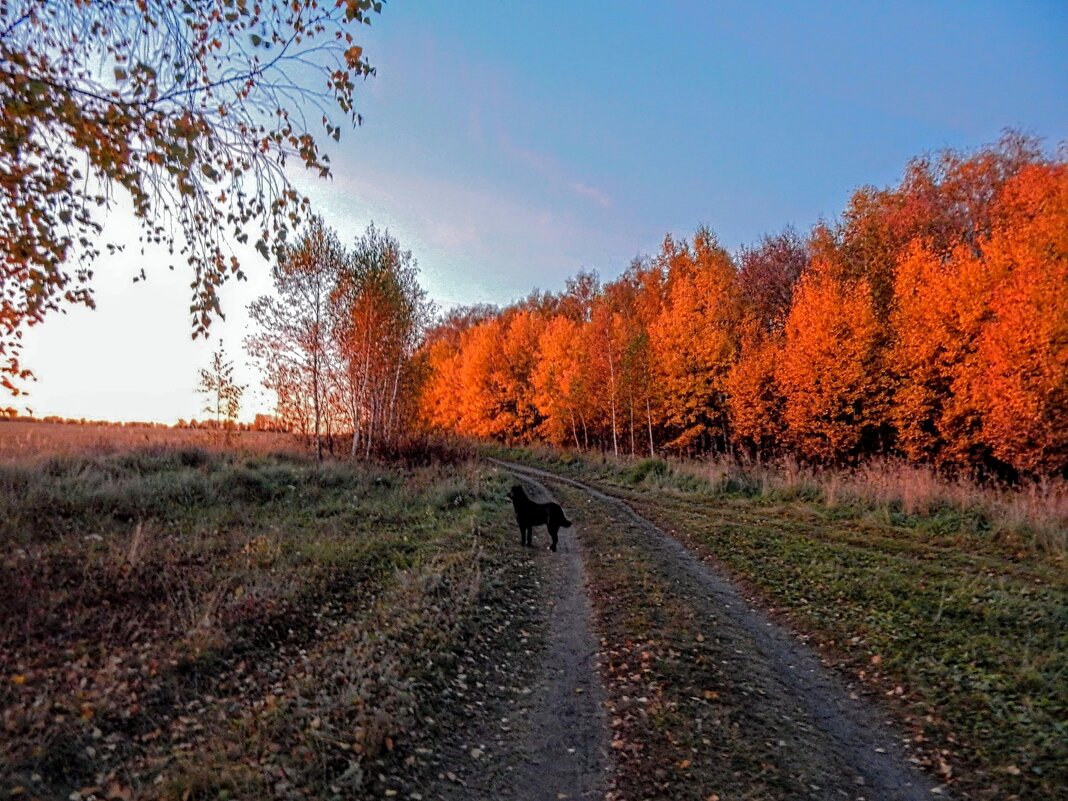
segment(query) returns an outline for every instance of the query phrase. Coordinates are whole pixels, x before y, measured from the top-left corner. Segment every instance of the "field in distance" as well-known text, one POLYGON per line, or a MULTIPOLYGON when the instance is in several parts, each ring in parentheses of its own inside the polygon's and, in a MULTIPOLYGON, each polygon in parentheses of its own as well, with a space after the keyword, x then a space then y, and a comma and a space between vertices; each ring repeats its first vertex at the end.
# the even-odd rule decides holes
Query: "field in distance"
POLYGON ((228 433, 210 429, 176 428, 132 424, 118 425, 86 424, 82 425, 18 420, 0 420, 0 462, 4 462, 78 454, 104 455, 137 448, 158 447, 200 448, 217 451, 222 450, 264 454, 283 451, 296 451, 301 449, 299 441, 292 434, 266 431, 233 431, 228 433))

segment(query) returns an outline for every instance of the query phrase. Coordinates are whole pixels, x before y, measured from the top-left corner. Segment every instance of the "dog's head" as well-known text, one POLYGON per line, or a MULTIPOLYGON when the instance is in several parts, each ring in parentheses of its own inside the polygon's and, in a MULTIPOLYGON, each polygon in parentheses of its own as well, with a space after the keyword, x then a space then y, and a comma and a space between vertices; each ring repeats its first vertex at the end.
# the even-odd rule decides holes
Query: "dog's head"
POLYGON ((510 488, 506 495, 509 499, 514 500, 525 497, 525 493, 521 485, 517 484, 510 488))

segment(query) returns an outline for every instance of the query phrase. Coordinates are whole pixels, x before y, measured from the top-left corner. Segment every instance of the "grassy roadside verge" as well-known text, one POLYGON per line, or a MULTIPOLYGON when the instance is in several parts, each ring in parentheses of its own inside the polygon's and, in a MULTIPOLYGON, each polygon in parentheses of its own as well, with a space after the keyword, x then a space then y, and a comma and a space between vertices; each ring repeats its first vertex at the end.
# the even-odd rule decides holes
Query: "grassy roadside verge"
POLYGON ((525 461, 581 479, 626 499, 637 511, 729 571, 768 608, 807 635, 844 670, 863 679, 906 724, 917 744, 926 749, 932 769, 955 784, 959 795, 985 799, 1054 797, 1068 782, 1068 578, 1062 561, 1054 554, 1022 554, 1015 548, 916 519, 901 520, 871 507, 831 505, 798 497, 774 497, 750 489, 717 487, 688 475, 674 476, 666 465, 641 472, 633 466, 548 460, 526 454, 525 461))
POLYGON ((0 466, 0 790, 15 797, 116 798, 353 797, 382 782, 390 761, 425 724, 426 703, 454 680, 459 656, 478 631, 483 599, 517 563, 506 556, 502 481, 472 462, 425 468, 315 464, 285 454, 252 456, 173 447, 98 456, 78 455, 0 466))

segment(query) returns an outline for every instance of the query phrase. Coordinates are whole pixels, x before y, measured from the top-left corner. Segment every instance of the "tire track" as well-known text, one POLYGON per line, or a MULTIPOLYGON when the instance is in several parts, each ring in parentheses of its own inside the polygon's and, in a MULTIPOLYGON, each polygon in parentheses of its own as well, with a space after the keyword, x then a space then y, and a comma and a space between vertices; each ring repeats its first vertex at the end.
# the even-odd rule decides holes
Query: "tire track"
MULTIPOLYGON (((547 602, 551 607, 543 671, 533 691, 531 707, 522 730, 517 732, 518 743, 513 785, 498 796, 523 801, 561 801, 565 799, 594 799, 603 797, 609 761, 607 753, 609 738, 603 703, 604 695, 597 667, 597 644, 591 629, 592 609, 587 593, 579 525, 563 531, 558 552, 546 555, 549 560, 547 602)), ((524 474, 524 480, 536 500, 549 500, 553 495, 539 482, 524 474)), ((535 543, 547 535, 540 531, 535 533, 535 543)))

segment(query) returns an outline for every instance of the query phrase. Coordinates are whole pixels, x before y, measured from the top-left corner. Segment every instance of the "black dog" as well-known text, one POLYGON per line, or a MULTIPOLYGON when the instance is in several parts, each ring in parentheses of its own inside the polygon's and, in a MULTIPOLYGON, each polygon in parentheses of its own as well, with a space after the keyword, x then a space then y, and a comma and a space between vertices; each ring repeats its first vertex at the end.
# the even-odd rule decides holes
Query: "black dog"
POLYGON ((514 485, 506 495, 512 500, 521 534, 521 538, 523 546, 532 545, 532 530, 534 526, 546 525, 552 541, 550 549, 555 552, 557 548, 558 540, 557 532, 561 528, 567 528, 571 526, 571 522, 566 518, 560 505, 554 502, 542 503, 537 503, 529 499, 521 485, 514 485))

